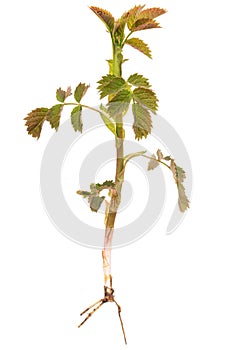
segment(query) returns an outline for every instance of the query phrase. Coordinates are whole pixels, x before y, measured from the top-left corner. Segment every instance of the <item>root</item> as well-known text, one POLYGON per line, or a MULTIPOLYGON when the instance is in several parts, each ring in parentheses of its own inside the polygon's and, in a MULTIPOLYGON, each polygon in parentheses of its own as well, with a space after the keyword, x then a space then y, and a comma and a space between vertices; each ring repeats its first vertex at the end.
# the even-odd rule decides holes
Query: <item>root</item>
POLYGON ((114 294, 114 289, 110 287, 104 286, 104 298, 103 298, 99 300, 95 303, 90 306, 81 313, 80 316, 82 316, 87 313, 88 313, 85 319, 79 324, 78 328, 79 328, 103 305, 108 302, 112 302, 115 303, 118 309, 118 314, 121 325, 122 330, 124 338, 125 344, 127 344, 126 336, 123 323, 121 316, 121 309, 120 305, 116 302, 114 294))

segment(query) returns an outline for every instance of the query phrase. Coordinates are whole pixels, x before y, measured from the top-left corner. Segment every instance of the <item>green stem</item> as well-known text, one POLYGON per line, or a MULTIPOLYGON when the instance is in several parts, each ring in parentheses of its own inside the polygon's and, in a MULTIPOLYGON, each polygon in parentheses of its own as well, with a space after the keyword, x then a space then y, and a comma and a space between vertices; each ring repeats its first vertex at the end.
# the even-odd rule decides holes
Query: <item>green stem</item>
MULTIPOLYGON (((168 168, 170 170, 171 170, 170 166, 167 165, 167 164, 160 160, 156 159, 157 161, 158 162, 162 164, 168 168)), ((154 158, 149 156, 144 155, 140 155, 143 157, 151 160, 154 160, 154 158)))
POLYGON ((103 112, 105 111, 101 111, 93 107, 88 106, 80 103, 64 103, 64 106, 73 106, 71 105, 76 106, 82 106, 84 108, 94 111, 98 113, 106 114, 106 115, 108 114, 103 112))
MULTIPOLYGON (((112 240, 114 232, 114 227, 117 213, 121 200, 121 192, 124 179, 124 134, 125 134, 123 126, 123 114, 119 114, 115 116, 116 122, 116 135, 115 139, 116 149, 116 162, 115 185, 115 189, 111 191, 111 199, 108 208, 106 212, 106 218, 105 223, 106 227, 105 234, 104 247, 102 253, 103 260, 104 278, 104 282, 106 287, 112 288, 111 263, 112 240)), ((122 65, 123 59, 122 52, 122 48, 118 46, 113 43, 113 75, 120 77, 122 76, 122 65)))
POLYGON ((122 47, 123 48, 126 42, 133 33, 134 32, 130 32, 126 37, 123 42, 122 47))
POLYGON ((109 114, 103 110, 100 110, 96 108, 86 105, 80 103, 76 103, 74 102, 72 103, 65 103, 62 105, 67 106, 80 106, 87 109, 91 110, 105 116, 105 117, 109 118, 109 114))

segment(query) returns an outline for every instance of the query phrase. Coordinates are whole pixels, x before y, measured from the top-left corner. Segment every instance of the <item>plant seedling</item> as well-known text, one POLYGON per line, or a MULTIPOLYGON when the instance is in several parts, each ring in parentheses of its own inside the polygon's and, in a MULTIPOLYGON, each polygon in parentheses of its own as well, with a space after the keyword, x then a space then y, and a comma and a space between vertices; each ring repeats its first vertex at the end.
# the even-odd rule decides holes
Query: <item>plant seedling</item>
POLYGON ((58 103, 49 108, 44 107, 35 109, 25 117, 28 134, 39 140, 44 122, 49 122, 52 128, 58 131, 62 112, 65 106, 74 106, 71 115, 71 123, 75 131, 82 132, 83 128, 82 113, 83 109, 90 109, 99 114, 105 125, 113 135, 115 139, 116 163, 115 180, 107 180, 101 184, 92 183, 89 190, 78 190, 77 194, 82 196, 88 200, 92 211, 97 212, 102 204, 106 204, 105 217, 105 228, 104 247, 102 252, 104 279, 104 297, 83 311, 81 315, 88 314, 79 327, 80 327, 103 305, 108 302, 112 302, 116 304, 125 342, 126 344, 126 337, 121 315, 121 308, 115 299, 112 283, 111 264, 112 241, 116 217, 121 201, 122 186, 124 182, 124 176, 127 163, 136 157, 144 157, 149 159, 148 170, 152 170, 160 166, 164 166, 171 171, 178 191, 178 202, 180 211, 184 212, 189 206, 189 201, 186 195, 183 183, 185 179, 185 171, 177 165, 172 156, 165 156, 159 148, 155 154, 149 155, 145 151, 124 155, 124 146, 125 133, 124 126, 124 117, 132 107, 133 121, 133 128, 135 139, 140 140, 147 137, 151 133, 152 127, 152 120, 158 109, 158 99, 147 78, 137 73, 131 75, 127 78, 122 77, 122 67, 125 61, 123 54, 123 50, 126 45, 130 46, 152 59, 151 50, 147 44, 135 35, 140 31, 161 28, 156 18, 166 13, 166 10, 159 8, 152 8, 146 9, 145 6, 139 5, 124 13, 117 21, 109 11, 93 6, 89 7, 101 20, 109 33, 112 44, 112 57, 108 61, 109 70, 107 75, 103 76, 98 82, 98 89, 101 99, 107 98, 107 103, 103 104, 96 108, 83 104, 82 100, 90 87, 84 83, 80 83, 73 92, 70 86, 65 90, 59 88, 56 93, 58 103), (109 201, 100 193, 107 188, 109 192, 109 201), (74 100, 69 100, 73 94, 74 100))

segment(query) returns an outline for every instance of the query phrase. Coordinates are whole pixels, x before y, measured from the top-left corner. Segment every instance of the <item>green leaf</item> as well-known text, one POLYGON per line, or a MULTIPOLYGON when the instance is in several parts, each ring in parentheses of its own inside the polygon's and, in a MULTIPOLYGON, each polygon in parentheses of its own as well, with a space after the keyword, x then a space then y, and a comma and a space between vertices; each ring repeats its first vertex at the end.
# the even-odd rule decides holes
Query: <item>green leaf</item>
POLYGON ((159 163, 156 158, 154 154, 152 154, 151 159, 148 164, 148 170, 153 170, 159 166, 159 163))
POLYGON ((150 9, 146 9, 141 12, 138 17, 139 19, 144 18, 150 19, 151 20, 158 17, 159 16, 166 13, 167 11, 165 9, 159 8, 148 8, 150 9))
POLYGON ((100 95, 101 99, 109 95, 114 94, 126 87, 126 83, 124 79, 113 75, 108 74, 108 75, 102 77, 102 78, 99 82, 98 80, 99 87, 98 85, 98 90, 100 90, 100 95))
POLYGON ((95 184, 95 187, 98 191, 99 192, 105 189, 111 189, 115 188, 115 183, 111 180, 107 180, 105 181, 101 184, 99 183, 95 184))
POLYGON ((151 116, 148 110, 146 109, 138 103, 134 103, 132 107, 133 114, 134 116, 134 120, 133 129, 135 134, 135 138, 139 140, 143 138, 141 137, 145 137, 145 138, 151 133, 152 125, 152 121, 151 116))
POLYGON ((90 198, 89 196, 89 201, 91 210, 95 212, 97 212, 101 206, 105 198, 106 197, 92 196, 90 198))
POLYGON ((181 212, 182 212, 186 211, 189 207, 189 201, 187 196, 185 192, 185 189, 183 183, 186 177, 185 171, 180 167, 176 165, 176 164, 172 158, 170 168, 173 174, 174 179, 177 185, 178 191, 178 204, 181 212))
POLYGON ((103 112, 104 113, 100 113, 100 115, 107 128, 116 136, 116 128, 115 124, 108 114, 108 112, 107 108, 106 108, 102 105, 101 104, 100 108, 103 112))
POLYGON ((76 133, 78 131, 82 133, 83 128, 82 117, 81 119, 82 111, 82 107, 80 106, 78 106, 74 108, 71 113, 71 120, 73 127, 76 133))
POLYGON ((114 118, 119 114, 124 115, 127 113, 131 100, 132 96, 131 92, 129 90, 123 89, 114 96, 110 101, 107 106, 108 106, 108 111, 111 117, 114 118))
POLYGON ((52 128, 55 128, 56 132, 58 130, 60 122, 61 114, 61 113, 63 109, 63 104, 58 104, 56 105, 55 105, 48 110, 46 117, 47 121, 49 121, 52 128))
POLYGON ((131 38, 126 40, 126 44, 127 44, 141 52, 150 58, 152 58, 151 50, 150 49, 148 45, 142 40, 138 38, 131 38))
POLYGON ((140 87, 138 88, 136 88, 133 92, 133 99, 139 103, 140 105, 144 106, 149 109, 154 113, 156 113, 158 106, 158 101, 156 95, 152 90, 140 87))
POLYGON ((137 87, 144 87, 149 88, 150 86, 148 79, 137 73, 136 73, 132 75, 128 78, 128 82, 133 85, 137 87))
POLYGON ((72 94, 72 92, 71 87, 68 87, 66 91, 62 90, 61 88, 57 89, 56 93, 56 97, 58 101, 63 103, 67 97, 71 96, 72 94))
POLYGON ((129 161, 134 158, 142 155, 146 153, 148 151, 139 151, 141 152, 137 152, 130 154, 126 155, 124 158, 124 165, 126 165, 128 161, 129 161))
POLYGON ((79 103, 86 93, 89 87, 90 86, 83 83, 80 83, 75 90, 74 96, 76 101, 79 103))
POLYGON ((171 156, 168 156, 164 157, 164 160, 169 161, 171 160, 171 156))
POLYGON ((41 107, 43 108, 38 108, 29 113, 27 117, 23 119, 26 120, 26 121, 25 125, 27 126, 27 130, 28 134, 35 138, 39 139, 44 121, 46 120, 46 116, 48 111, 48 108, 41 107))
POLYGON ((100 7, 91 6, 90 8, 104 23, 109 31, 110 32, 112 32, 113 31, 115 19, 114 18, 110 12, 106 10, 99 8, 100 7))

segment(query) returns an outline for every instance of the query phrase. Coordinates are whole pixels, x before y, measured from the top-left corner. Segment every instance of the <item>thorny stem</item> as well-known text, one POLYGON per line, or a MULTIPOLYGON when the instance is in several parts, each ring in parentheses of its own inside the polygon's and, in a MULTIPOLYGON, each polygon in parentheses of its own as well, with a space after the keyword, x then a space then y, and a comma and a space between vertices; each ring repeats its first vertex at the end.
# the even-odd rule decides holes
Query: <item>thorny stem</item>
MULTIPOLYGON (((121 196, 121 192, 122 186, 124 179, 124 140, 123 117, 121 113, 116 116, 116 135, 115 139, 116 143, 116 162, 115 185, 115 190, 111 191, 111 198, 110 202, 109 207, 106 212, 106 218, 105 223, 106 227, 105 231, 104 248, 102 252, 103 261, 104 279, 105 286, 112 288, 111 264, 111 260, 112 240, 114 232, 114 226, 118 208, 120 204, 121 196)), ((113 74, 118 77, 122 77, 122 63, 123 59, 122 54, 122 48, 118 46, 113 42, 113 74)))
MULTIPOLYGON (((116 301, 114 295, 114 291, 112 287, 111 262, 112 243, 115 221, 117 213, 121 200, 121 192, 124 179, 124 172, 125 168, 124 159, 124 138, 125 132, 123 126, 123 114, 119 113, 115 118, 116 124, 116 135, 115 139, 116 149, 116 163, 115 184, 115 188, 111 190, 111 197, 110 202, 106 204, 105 227, 104 247, 102 251, 104 279, 104 288, 105 294, 104 298, 100 300, 84 311, 81 315, 85 314, 86 312, 90 311, 85 319, 79 326, 80 328, 105 302, 114 302, 118 309, 118 313, 124 338, 125 344, 127 344, 125 331, 121 315, 121 307, 116 301)), ((120 77, 122 76, 122 64, 123 60, 122 51, 122 47, 117 46, 113 40, 113 75, 120 77)), ((101 113, 99 110, 88 106, 82 105, 85 109, 85 107, 101 113)))

